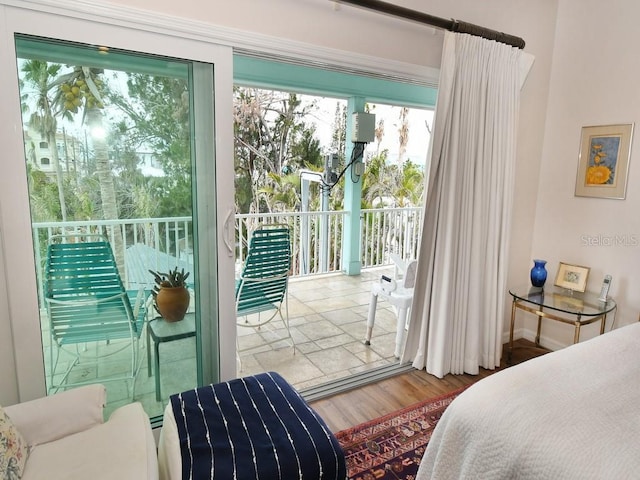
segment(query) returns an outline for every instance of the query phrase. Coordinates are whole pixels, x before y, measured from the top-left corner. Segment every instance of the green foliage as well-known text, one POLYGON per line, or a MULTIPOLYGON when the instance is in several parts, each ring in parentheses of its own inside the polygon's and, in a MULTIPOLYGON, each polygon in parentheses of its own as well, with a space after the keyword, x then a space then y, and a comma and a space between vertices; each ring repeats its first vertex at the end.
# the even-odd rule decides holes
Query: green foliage
POLYGON ((416 206, 420 205, 424 188, 424 172, 415 164, 407 159, 403 164, 399 184, 393 193, 399 207, 412 206, 416 206))
POLYGON ((158 211, 161 216, 190 216, 192 213, 192 203, 191 178, 178 178, 168 186, 166 195, 162 195, 158 197, 159 207, 158 211))
POLYGON ((235 177, 234 187, 235 191, 235 199, 236 211, 240 213, 245 212, 249 212, 253 201, 253 191, 251 177, 248 175, 241 175, 237 174, 235 177))
POLYGON ((299 209, 300 205, 300 178, 298 174, 278 175, 274 173, 269 173, 268 177, 270 181, 268 185, 258 189, 260 195, 263 202, 267 205, 268 211, 273 212, 295 211, 299 209))
POLYGON ((388 151, 384 150, 380 153, 368 159, 363 180, 361 208, 402 207, 415 206, 420 204, 424 187, 424 174, 420 167, 407 159, 401 166, 387 162, 388 151))
POLYGON ((284 173, 291 171, 299 170, 299 168, 315 169, 322 168, 324 162, 320 147, 320 142, 315 136, 314 131, 310 128, 306 128, 302 130, 299 140, 291 146, 292 160, 291 167, 284 169, 284 173))
POLYGON ((36 222, 53 221, 60 218, 60 208, 58 200, 58 189, 55 183, 51 182, 47 176, 43 172, 28 165, 28 176, 30 195, 30 204, 32 220, 36 222))
POLYGON ((234 153, 236 200, 236 208, 239 213, 280 211, 283 207, 289 210, 294 209, 299 202, 299 187, 292 190, 292 178, 299 175, 299 169, 321 166, 323 162, 318 139, 314 135, 313 129, 304 120, 318 108, 313 103, 303 105, 298 95, 291 93, 234 87, 234 153))
MULTIPOLYGON (((113 72, 78 66, 64 66, 36 60, 22 62, 21 86, 37 91, 37 99, 30 111, 27 102, 28 96, 21 90, 24 111, 29 110, 29 124, 52 144, 59 124, 77 114, 96 119, 107 127, 108 135, 104 149, 85 149, 85 157, 69 170, 46 174, 35 167, 34 147, 27 148, 32 213, 34 221, 79 220, 99 218, 107 206, 103 197, 106 170, 112 181, 118 218, 141 218, 187 216, 192 215, 192 159, 189 91, 187 80, 134 73, 113 72), (142 148, 158 162, 166 175, 158 177, 144 176, 140 170, 142 148), (127 94, 114 88, 126 80, 127 94)), ((234 141, 235 199, 237 213, 294 211, 300 208, 300 169, 323 171, 323 154, 311 118, 317 114, 318 106, 313 102, 302 102, 300 95, 294 93, 234 87, 234 141)), ((422 193, 424 176, 420 168, 408 161, 400 165, 387 163, 387 151, 382 151, 368 159, 363 180, 362 207, 418 205, 422 193)), ((338 152, 343 166, 346 141, 346 106, 337 100, 332 129, 331 151, 338 152)), ((343 180, 331 190, 330 209, 343 209, 343 180)), ((320 194, 318 186, 312 185, 312 202, 318 203, 320 194)), ((406 145, 408 129, 400 128, 401 148, 406 145)), ((380 121, 376 134, 379 147, 384 125, 380 121)))
POLYGON ((127 98, 115 93, 112 100, 127 115, 114 133, 118 135, 123 154, 115 163, 129 173, 129 183, 133 182, 137 188, 139 197, 141 189, 146 189, 144 207, 137 214, 143 216, 149 213, 162 217, 187 216, 192 214, 192 166, 190 142, 191 134, 188 85, 186 80, 174 78, 129 73, 127 79, 128 94, 127 98), (136 169, 139 160, 135 155, 135 151, 143 145, 150 147, 154 158, 159 161, 166 176, 155 178, 144 178, 136 169), (155 202, 158 208, 151 208, 155 202))

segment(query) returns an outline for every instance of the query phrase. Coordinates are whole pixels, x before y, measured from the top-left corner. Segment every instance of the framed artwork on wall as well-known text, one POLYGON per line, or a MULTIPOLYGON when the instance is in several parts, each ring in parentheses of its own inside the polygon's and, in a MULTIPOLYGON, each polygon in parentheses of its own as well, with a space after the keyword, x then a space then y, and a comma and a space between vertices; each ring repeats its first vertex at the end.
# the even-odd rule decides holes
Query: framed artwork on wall
POLYGON ((626 194, 627 177, 634 123, 583 127, 581 137, 579 159, 575 191, 575 196, 580 196, 619 199, 624 199, 626 194))
POLYGON ((576 265, 567 264, 563 262, 560 262, 558 268, 555 281, 556 286, 577 292, 583 292, 585 291, 590 268, 576 265))

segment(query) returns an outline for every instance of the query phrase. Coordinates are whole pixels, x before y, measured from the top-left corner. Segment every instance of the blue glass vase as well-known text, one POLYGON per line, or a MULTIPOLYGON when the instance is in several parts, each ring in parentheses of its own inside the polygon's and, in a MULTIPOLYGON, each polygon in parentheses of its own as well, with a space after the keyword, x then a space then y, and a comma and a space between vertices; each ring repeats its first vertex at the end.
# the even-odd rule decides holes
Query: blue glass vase
POLYGON ((545 266, 547 262, 544 260, 534 260, 534 265, 530 272, 530 276, 531 282, 534 287, 543 287, 547 277, 547 271, 545 266))

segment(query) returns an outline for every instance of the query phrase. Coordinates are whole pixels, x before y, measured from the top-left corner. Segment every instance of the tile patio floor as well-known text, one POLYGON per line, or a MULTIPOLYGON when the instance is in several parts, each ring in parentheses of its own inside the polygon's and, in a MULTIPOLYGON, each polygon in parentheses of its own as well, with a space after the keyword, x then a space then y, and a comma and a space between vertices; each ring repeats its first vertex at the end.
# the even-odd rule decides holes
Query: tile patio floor
POLYGON ((371 282, 376 281, 385 270, 376 269, 364 272, 359 276, 336 275, 297 280, 290 282, 289 309, 291 333, 296 345, 295 355, 288 343, 281 342, 268 347, 260 347, 261 338, 270 339, 277 335, 281 338, 285 334, 283 322, 268 324, 259 331, 238 327, 239 344, 241 349, 256 345, 254 349, 242 353, 242 375, 271 370, 277 371, 299 390, 315 386, 372 368, 395 363, 394 357, 396 318, 391 306, 379 300, 371 347, 363 344, 366 331, 366 321, 369 307, 371 282))
MULTIPOLYGON (((277 371, 300 391, 374 368, 398 363, 394 356, 396 318, 392 307, 381 298, 378 302, 375 325, 370 347, 363 344, 366 328, 366 320, 369 307, 371 284, 383 274, 392 274, 392 268, 377 268, 363 271, 360 276, 331 275, 307 278, 291 279, 289 289, 289 315, 292 336, 296 344, 295 355, 288 341, 265 345, 263 341, 282 337, 285 331, 283 322, 275 320, 259 329, 238 327, 238 342, 241 352, 238 375, 243 376, 265 371, 277 371)), ((141 401, 150 417, 161 416, 170 394, 193 388, 196 383, 195 338, 178 340, 160 345, 162 401, 156 402, 154 376, 147 373, 146 348, 143 335, 141 346, 141 368, 135 384, 135 400, 141 401)), ((75 367, 73 376, 89 379, 96 376, 99 368, 101 375, 123 370, 127 364, 125 353, 121 351, 102 361, 95 367, 75 367)), ((107 414, 118 406, 128 403, 130 396, 130 381, 106 382, 108 397, 107 414)), ((117 350, 117 341, 111 344, 98 346, 101 350, 117 350)), ((43 335, 45 343, 45 362, 49 362, 48 347, 48 335, 43 335)))

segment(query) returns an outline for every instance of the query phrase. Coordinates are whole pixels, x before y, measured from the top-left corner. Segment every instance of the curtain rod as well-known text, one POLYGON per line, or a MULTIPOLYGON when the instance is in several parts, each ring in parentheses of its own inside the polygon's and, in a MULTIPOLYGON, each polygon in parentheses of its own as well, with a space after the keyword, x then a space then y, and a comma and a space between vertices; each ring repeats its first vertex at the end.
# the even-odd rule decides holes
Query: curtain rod
POLYGON ((346 3, 378 12, 400 17, 438 28, 455 32, 468 34, 496 41, 522 49, 524 48, 525 42, 522 38, 469 23, 452 19, 450 20, 434 16, 421 12, 378 0, 337 0, 338 3, 346 3))

